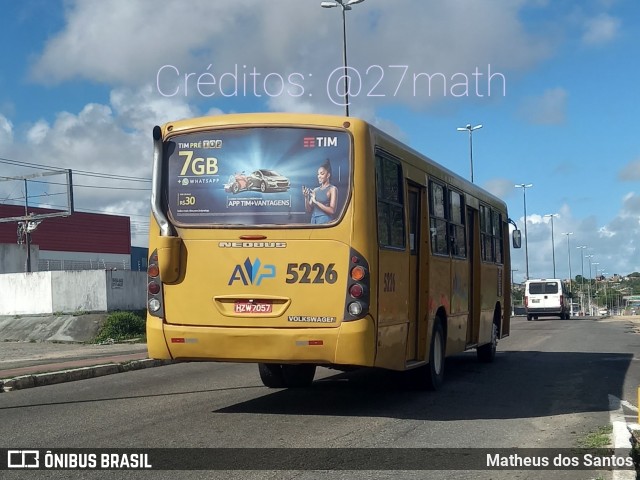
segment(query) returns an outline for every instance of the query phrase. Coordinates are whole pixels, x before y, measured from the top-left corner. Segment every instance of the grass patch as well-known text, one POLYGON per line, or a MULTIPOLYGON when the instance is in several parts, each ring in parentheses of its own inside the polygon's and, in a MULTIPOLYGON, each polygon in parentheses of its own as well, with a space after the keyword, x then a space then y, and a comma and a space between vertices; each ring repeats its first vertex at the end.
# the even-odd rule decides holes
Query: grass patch
POLYGON ((636 430, 632 430, 631 435, 632 433, 632 450, 631 455, 634 460, 635 468, 636 466, 636 471, 640 471, 640 431, 636 430))
POLYGON ((603 448, 610 446, 611 442, 611 436, 613 429, 612 425, 606 425, 595 430, 589 433, 583 438, 579 439, 577 443, 579 447, 592 449, 603 448))
POLYGON ((137 312, 120 311, 110 314, 100 329, 93 343, 120 342, 133 339, 140 339, 140 341, 146 341, 146 317, 137 312))

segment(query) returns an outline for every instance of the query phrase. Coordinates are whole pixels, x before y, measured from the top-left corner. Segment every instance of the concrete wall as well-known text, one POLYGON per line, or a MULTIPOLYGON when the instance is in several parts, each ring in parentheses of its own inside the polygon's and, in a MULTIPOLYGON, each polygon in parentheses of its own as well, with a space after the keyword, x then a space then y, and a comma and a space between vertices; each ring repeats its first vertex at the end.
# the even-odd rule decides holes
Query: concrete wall
POLYGON ((106 274, 111 273, 103 270, 81 270, 77 271, 57 271, 51 272, 50 278, 52 295, 52 312, 47 313, 60 312, 68 313, 86 311, 108 311, 108 305, 106 291, 106 274))
POLYGON ((107 306, 107 311, 122 310, 143 310, 146 308, 147 290, 147 276, 146 272, 126 270, 113 270, 111 271, 106 271, 106 285, 105 283, 107 306))
MULTIPOLYGON (((26 258, 26 245, 10 244, 0 244, 0 273, 20 273, 25 272, 26 258)), ((39 253, 39 249, 37 245, 31 245, 31 271, 33 272, 38 271, 39 253)))
POLYGON ((146 306, 146 272, 99 270, 90 270, 86 271, 67 271, 0 274, 0 315, 29 315, 84 312, 102 312, 120 310, 144 310, 146 306))
POLYGON ((31 314, 38 314, 53 313, 52 303, 51 272, 34 272, 29 274, 23 273, 18 273, 4 274, 0 275, 0 315, 31 314))

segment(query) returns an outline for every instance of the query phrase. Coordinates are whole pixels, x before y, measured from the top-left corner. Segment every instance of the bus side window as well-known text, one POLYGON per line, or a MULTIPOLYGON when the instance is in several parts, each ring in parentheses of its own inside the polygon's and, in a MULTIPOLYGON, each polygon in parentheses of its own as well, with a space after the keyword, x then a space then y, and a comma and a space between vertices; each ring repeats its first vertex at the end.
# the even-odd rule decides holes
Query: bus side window
POLYGON ((436 254, 449 255, 449 249, 447 235, 446 204, 445 186, 432 181, 430 184, 430 222, 431 242, 432 252, 436 254))
POLYGON ((376 172, 378 215, 378 239, 379 246, 406 249, 405 225, 403 185, 403 177, 400 163, 384 156, 376 155, 376 172))
POLYGON ((450 189, 450 230, 452 251, 452 255, 460 257, 466 257, 466 237, 464 209, 464 198, 460 193, 450 189))

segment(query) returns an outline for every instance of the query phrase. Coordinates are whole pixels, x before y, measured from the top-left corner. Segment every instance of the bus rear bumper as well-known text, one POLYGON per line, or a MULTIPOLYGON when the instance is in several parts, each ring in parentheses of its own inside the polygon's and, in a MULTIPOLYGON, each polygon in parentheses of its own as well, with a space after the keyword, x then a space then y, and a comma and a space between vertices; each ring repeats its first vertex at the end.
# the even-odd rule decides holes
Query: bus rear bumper
POLYGON ((528 308, 526 311, 527 315, 559 315, 565 312, 561 307, 550 307, 548 308, 528 308))
POLYGON ((150 358, 209 361, 271 363, 308 363, 332 365, 374 366, 376 340, 373 319, 368 316, 360 320, 343 322, 338 327, 314 328, 274 328, 204 327, 166 324, 160 319, 149 317, 147 323, 147 343, 150 358))

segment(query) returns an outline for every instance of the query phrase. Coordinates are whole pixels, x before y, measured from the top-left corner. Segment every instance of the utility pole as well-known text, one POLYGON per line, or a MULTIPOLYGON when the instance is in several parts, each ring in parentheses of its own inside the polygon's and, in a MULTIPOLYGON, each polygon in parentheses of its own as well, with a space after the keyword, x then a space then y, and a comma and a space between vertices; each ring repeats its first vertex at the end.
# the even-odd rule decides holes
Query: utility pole
MULTIPOLYGON (((29 221, 26 219, 23 223, 23 231, 25 236, 26 252, 26 273, 32 273, 31 262, 31 255, 30 248, 31 244, 30 235, 29 221)), ((24 179, 25 199, 25 216, 29 215, 28 214, 28 194, 27 179, 24 179)))

